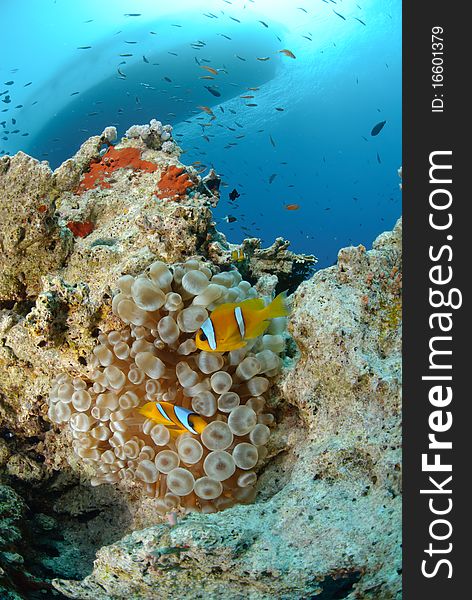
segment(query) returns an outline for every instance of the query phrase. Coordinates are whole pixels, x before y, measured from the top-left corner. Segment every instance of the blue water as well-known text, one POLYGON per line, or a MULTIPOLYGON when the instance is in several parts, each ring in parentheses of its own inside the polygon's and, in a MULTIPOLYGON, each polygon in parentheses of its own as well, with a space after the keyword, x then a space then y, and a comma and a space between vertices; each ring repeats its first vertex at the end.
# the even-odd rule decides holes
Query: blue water
POLYGON ((120 137, 131 124, 147 123, 152 117, 174 126, 174 136, 185 151, 181 159, 187 165, 197 160, 216 169, 223 177, 222 199, 214 214, 218 227, 233 243, 249 236, 261 237, 267 246, 279 235, 291 240, 293 251, 316 254, 322 267, 334 263, 339 247, 362 243, 368 246, 380 232, 392 227, 402 210, 397 170, 401 162, 401 0, 239 0, 176 0, 166 3, 149 0, 117 0, 99 3, 95 0, 3 0, 0 4, 3 57, 0 67, 0 154, 22 150, 42 160, 48 160, 53 168, 72 155, 88 136, 100 133, 107 124, 117 126, 120 137), (378 136, 371 136, 372 127, 382 120, 387 122, 378 136), (237 202, 230 201, 227 194, 235 187, 241 195, 237 202), (212 120, 198 106, 209 106, 217 118, 212 120), (229 214, 238 220, 228 224, 223 218, 229 214), (293 52, 295 59, 280 52, 283 48, 293 52), (288 211, 288 204, 299 204, 299 210, 288 211), (204 86, 210 86, 221 95, 216 97, 204 86), (219 70, 215 76, 203 66, 219 70))

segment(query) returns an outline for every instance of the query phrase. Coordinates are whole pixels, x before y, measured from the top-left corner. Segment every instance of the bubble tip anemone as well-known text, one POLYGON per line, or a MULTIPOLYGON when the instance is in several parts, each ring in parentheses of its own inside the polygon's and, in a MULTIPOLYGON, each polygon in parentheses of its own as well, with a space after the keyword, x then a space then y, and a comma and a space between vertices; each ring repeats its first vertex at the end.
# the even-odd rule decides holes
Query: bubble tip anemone
POLYGON ((122 329, 101 333, 89 361, 90 382, 64 374, 57 375, 51 390, 48 415, 52 422, 67 426, 71 433, 73 451, 94 473, 90 484, 112 483, 127 489, 136 486, 153 499, 156 511, 162 514, 178 509, 210 511, 221 510, 235 503, 248 502, 254 498, 257 476, 254 470, 267 453, 265 446, 270 435, 271 413, 262 414, 265 393, 269 386, 268 378, 280 368, 279 347, 273 343, 274 336, 267 334, 254 340, 243 349, 224 354, 197 351, 194 341, 195 332, 208 314, 208 306, 252 297, 254 291, 249 284, 239 287, 241 277, 230 272, 214 274, 207 264, 195 259, 170 266, 158 261, 136 277, 126 275, 117 280, 118 289, 112 300, 112 312, 122 320, 122 329), (156 421, 156 402, 179 406, 189 412, 189 424, 198 432, 171 429, 156 421), (195 298, 205 298, 201 305, 194 305, 195 298))

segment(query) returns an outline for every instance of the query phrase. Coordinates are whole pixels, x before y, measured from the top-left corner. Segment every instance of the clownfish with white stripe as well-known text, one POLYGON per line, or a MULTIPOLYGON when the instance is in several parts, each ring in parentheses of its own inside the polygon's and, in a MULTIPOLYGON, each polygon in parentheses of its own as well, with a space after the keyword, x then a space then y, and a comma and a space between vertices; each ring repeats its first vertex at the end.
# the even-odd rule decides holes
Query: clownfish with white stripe
POLYGON ((240 249, 233 250, 231 253, 231 261, 234 262, 242 262, 246 260, 246 256, 242 248, 238 248, 240 249))
POLYGON ((216 307, 197 333, 195 341, 197 348, 208 352, 224 352, 234 350, 242 347, 250 340, 262 335, 268 327, 271 319, 288 315, 289 311, 286 298, 287 294, 283 291, 266 307, 262 298, 248 299, 239 303, 226 303, 216 307))
POLYGON ((167 402, 148 402, 138 410, 141 414, 158 424, 162 424, 170 430, 171 434, 175 434, 179 435, 187 431, 193 434, 201 434, 208 423, 203 418, 194 412, 177 405, 167 402))

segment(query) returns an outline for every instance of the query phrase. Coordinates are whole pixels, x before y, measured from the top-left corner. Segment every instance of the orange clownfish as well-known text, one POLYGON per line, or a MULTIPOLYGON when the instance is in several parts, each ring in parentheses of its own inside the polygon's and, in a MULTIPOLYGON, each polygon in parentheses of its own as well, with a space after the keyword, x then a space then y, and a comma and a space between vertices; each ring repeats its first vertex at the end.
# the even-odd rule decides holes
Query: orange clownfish
POLYGON ((243 347, 249 339, 253 339, 263 334, 269 325, 271 319, 288 315, 289 311, 286 302, 286 291, 276 297, 267 307, 261 298, 248 299, 239 303, 226 303, 216 307, 197 333, 195 341, 197 348, 210 352, 225 352, 243 347))
POLYGON ((201 434, 207 424, 205 420, 194 412, 177 405, 167 402, 148 402, 138 410, 140 413, 158 424, 161 424, 167 427, 171 433, 180 434, 188 431, 194 434, 201 434))

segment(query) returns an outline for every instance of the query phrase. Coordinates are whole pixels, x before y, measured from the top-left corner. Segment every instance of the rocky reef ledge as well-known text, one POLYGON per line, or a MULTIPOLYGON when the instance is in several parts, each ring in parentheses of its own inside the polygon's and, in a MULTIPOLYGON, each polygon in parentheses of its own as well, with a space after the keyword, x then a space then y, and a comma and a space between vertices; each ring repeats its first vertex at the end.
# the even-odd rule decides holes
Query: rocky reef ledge
POLYGON ((47 419, 49 389, 53 379, 61 370, 87 377, 87 360, 100 332, 112 331, 118 325, 110 307, 116 281, 121 275, 140 273, 156 259, 170 264, 193 257, 205 260, 223 270, 230 268, 232 246, 215 227, 210 209, 218 202, 220 181, 214 171, 205 177, 179 161, 180 152, 167 129, 156 123, 133 130, 117 146, 109 147, 115 136, 112 127, 85 142, 77 154, 52 173, 48 165, 21 153, 0 159, 1 222, 0 249, 0 595, 2 599, 68 598, 101 600, 181 599, 386 600, 401 598, 401 223, 377 238, 369 252, 362 246, 341 249, 335 266, 312 273, 316 258, 292 254, 283 239, 264 249, 256 238, 244 241, 244 276, 263 294, 286 288, 294 289, 289 329, 293 339, 285 354, 284 367, 269 389, 269 405, 276 419, 258 481, 256 501, 211 514, 191 513, 170 520, 155 513, 152 499, 108 485, 90 487, 91 473, 72 451, 70 436, 47 419))

